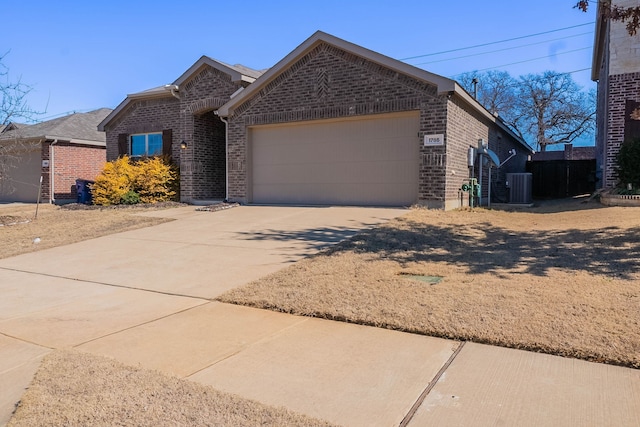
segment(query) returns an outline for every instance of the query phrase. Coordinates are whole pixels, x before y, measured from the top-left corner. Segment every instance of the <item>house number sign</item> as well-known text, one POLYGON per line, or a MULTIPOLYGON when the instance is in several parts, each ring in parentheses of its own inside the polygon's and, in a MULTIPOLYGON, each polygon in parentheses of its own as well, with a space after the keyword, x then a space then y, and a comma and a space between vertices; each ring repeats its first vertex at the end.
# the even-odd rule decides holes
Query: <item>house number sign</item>
POLYGON ((434 134, 430 135, 424 135, 424 146, 440 146, 444 145, 444 134, 434 134))

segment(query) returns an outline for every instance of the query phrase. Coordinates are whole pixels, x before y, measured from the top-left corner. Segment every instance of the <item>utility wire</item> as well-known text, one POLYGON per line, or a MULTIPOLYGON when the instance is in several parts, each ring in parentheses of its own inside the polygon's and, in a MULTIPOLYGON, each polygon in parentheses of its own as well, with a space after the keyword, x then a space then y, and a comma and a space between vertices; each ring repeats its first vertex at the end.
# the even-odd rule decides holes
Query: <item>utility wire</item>
POLYGON ((575 35, 564 37, 538 42, 521 45, 512 47, 483 52, 444 59, 443 59, 418 63, 412 65, 421 65, 437 63, 461 59, 488 54, 511 50, 526 47, 543 44, 547 43, 585 35, 593 33, 591 32, 583 32, 575 35))
MULTIPOLYGON (((557 75, 569 75, 580 72, 591 70, 590 66, 589 68, 585 68, 571 71, 567 72, 553 72, 557 75)), ((509 84, 502 87, 505 89, 517 87, 521 86, 521 82, 516 78, 512 78, 514 82, 513 84, 509 84)), ((527 80, 533 82, 539 82, 547 80, 544 76, 540 76, 533 79, 527 80)), ((463 75, 464 74, 468 74, 472 75, 479 70, 473 70, 475 71, 462 73, 449 77, 454 79, 454 77, 463 75)), ((470 88, 465 87, 461 82, 457 82, 460 84, 467 90, 470 88)), ((482 82, 479 83, 482 85, 482 82)))
POLYGON ((592 22, 585 23, 558 29, 522 36, 491 42, 470 46, 443 51, 420 55, 399 59, 399 60, 403 61, 437 55, 465 50, 497 44, 517 40, 533 37, 546 34, 552 33, 594 24, 593 20, 592 22))
MULTIPOLYGON (((497 66, 485 68, 483 69, 473 70, 479 72, 484 71, 520 64, 548 58, 561 55, 594 48, 590 46, 586 47, 567 51, 558 53, 553 55, 548 55, 521 61, 514 62, 497 66)), ((465 73, 460 73, 453 76, 454 77, 459 76, 465 73)))

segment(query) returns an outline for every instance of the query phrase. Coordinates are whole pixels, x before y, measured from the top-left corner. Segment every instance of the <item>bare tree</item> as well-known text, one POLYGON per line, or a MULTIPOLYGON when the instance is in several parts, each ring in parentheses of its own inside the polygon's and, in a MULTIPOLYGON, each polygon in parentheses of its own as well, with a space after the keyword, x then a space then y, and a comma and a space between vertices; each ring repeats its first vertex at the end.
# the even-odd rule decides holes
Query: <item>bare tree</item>
POLYGON ((27 97, 32 90, 32 87, 22 82, 20 77, 14 81, 10 81, 8 67, 3 63, 6 53, 0 56, 0 126, 5 125, 17 121, 24 121, 32 119, 38 113, 28 106, 27 97))
POLYGON ((515 88, 518 84, 517 80, 512 77, 509 73, 505 71, 492 70, 485 72, 480 72, 474 71, 461 74, 458 80, 461 85, 470 93, 475 95, 477 88, 477 100, 488 110, 495 115, 499 115, 505 120, 516 100, 515 88))
MULTIPOLYGON (((605 17, 615 21, 626 22, 627 30, 630 36, 635 35, 640 27, 640 6, 630 6, 624 7, 613 4, 611 0, 599 0, 601 6, 601 10, 605 17)), ((586 12, 589 8, 590 0, 581 0, 576 3, 574 7, 586 12)))
POLYGON ((585 92, 575 83, 569 74, 548 71, 544 73, 521 76, 517 80, 504 71, 490 71, 481 73, 470 72, 460 75, 459 83, 472 94, 477 87, 477 97, 479 102, 492 113, 497 115, 531 146, 544 152, 548 145, 571 142, 594 129, 595 119, 595 91, 585 92))
POLYGON ((573 80, 569 74, 548 71, 541 74, 531 74, 520 77, 519 85, 516 90, 517 96, 517 101, 514 106, 514 115, 510 123, 516 132, 525 139, 529 136, 540 151, 545 151, 548 145, 563 143, 570 143, 581 136, 593 130, 595 125, 595 91, 584 92, 573 80))

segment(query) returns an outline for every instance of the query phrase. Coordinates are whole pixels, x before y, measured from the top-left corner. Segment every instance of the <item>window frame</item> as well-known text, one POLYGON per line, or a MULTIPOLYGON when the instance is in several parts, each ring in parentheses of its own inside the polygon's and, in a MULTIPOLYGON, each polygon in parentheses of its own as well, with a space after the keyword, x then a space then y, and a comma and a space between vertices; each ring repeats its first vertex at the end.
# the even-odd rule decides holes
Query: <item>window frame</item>
POLYGON ((130 157, 136 158, 162 156, 164 150, 163 146, 164 142, 163 137, 163 131, 157 132, 152 132, 129 134, 129 149, 130 157), (145 136, 144 149, 144 154, 133 154, 133 141, 134 137, 138 137, 141 136, 145 136), (156 150, 156 153, 152 154, 149 153, 149 135, 159 135, 160 139, 160 144, 158 150, 156 150))

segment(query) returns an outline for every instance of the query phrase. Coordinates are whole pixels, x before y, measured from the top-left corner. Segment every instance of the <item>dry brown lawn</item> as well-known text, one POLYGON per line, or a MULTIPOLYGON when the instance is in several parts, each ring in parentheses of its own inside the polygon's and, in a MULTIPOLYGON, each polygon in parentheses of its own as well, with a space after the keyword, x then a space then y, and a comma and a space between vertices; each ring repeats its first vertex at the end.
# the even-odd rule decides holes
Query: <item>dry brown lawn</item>
POLYGON ((329 423, 298 414, 283 408, 276 408, 216 390, 206 386, 168 376, 161 373, 127 366, 113 360, 74 351, 61 350, 50 354, 46 357, 8 426, 14 427, 63 426, 212 426, 292 426, 329 427, 329 423))
POLYGON ((47 204, 39 206, 37 218, 35 216, 35 205, 29 204, 19 204, 17 205, 0 205, 0 259, 24 253, 68 244, 128 230, 155 225, 167 221, 167 219, 145 217, 133 214, 161 207, 143 207, 124 209, 69 209, 47 204), (38 243, 33 243, 36 238, 40 239, 38 243))
POLYGON ((640 368, 640 208, 604 207, 596 202, 582 203, 578 200, 543 203, 540 207, 515 211, 481 209, 449 211, 414 209, 406 215, 269 276, 222 295, 219 300, 302 315, 326 318, 460 340, 467 340, 640 368), (413 276, 442 277, 438 284, 429 284, 413 276))

